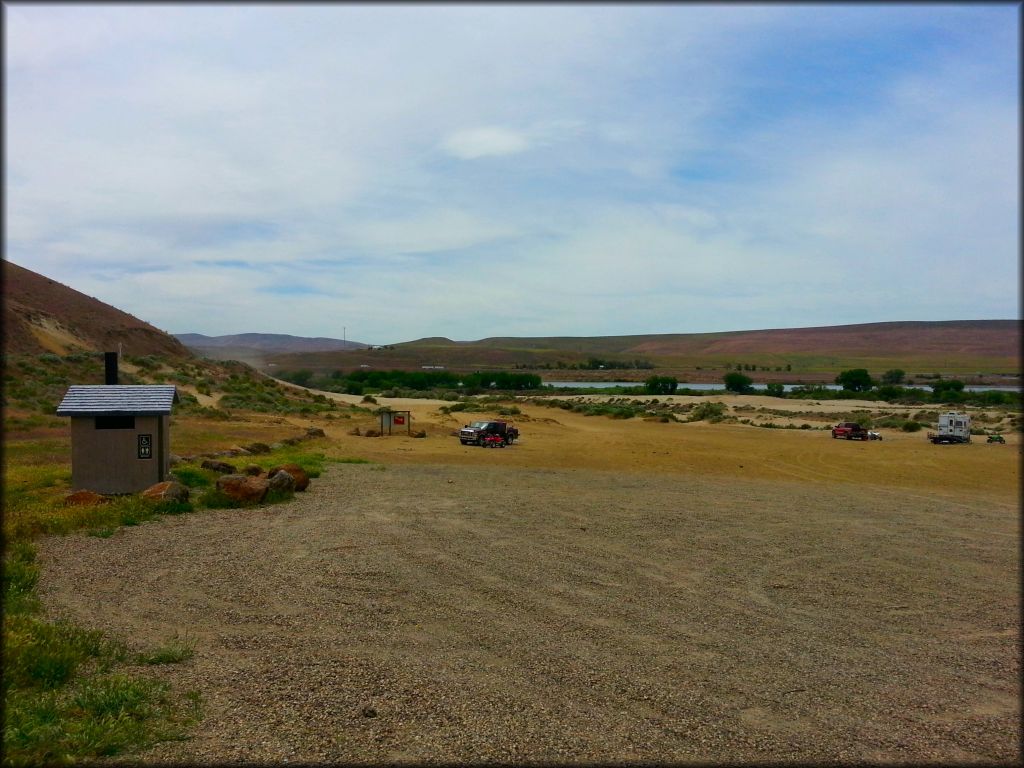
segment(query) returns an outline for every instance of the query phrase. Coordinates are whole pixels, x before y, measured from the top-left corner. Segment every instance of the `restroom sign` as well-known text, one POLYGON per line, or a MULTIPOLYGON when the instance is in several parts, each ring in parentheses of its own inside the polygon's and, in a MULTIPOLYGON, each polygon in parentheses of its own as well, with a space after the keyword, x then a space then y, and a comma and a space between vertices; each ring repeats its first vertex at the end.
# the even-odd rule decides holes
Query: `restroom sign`
POLYGON ((138 434, 138 459, 152 459, 152 434, 138 434))

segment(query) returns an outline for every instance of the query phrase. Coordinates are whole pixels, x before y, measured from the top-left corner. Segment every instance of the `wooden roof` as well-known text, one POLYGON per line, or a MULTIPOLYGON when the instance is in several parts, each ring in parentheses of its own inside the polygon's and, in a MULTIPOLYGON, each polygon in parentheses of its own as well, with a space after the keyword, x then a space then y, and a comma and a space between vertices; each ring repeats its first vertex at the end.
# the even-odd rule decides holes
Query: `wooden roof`
POLYGON ((179 402, 176 387, 172 385, 71 385, 56 411, 57 415, 67 416, 86 415, 124 414, 152 415, 169 414, 173 403, 179 402))

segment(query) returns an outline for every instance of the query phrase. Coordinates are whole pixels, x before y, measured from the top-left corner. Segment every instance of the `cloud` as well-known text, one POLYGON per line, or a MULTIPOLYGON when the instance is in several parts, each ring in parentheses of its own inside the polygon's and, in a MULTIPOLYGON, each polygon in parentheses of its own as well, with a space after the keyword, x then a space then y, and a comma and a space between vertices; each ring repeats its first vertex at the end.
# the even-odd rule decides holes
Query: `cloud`
POLYGON ((468 160, 482 157, 512 155, 520 153, 528 149, 529 143, 523 135, 501 127, 483 127, 459 131, 446 138, 443 144, 445 151, 458 158, 468 160))
POLYGON ((336 325, 367 329, 360 341, 389 342, 424 336, 571 335, 717 330, 908 319, 1016 316, 1019 134, 1017 10, 1009 7, 815 6, 365 6, 343 5, 11 6, 8 10, 6 257, 175 331, 219 333, 262 331, 329 337, 336 325))

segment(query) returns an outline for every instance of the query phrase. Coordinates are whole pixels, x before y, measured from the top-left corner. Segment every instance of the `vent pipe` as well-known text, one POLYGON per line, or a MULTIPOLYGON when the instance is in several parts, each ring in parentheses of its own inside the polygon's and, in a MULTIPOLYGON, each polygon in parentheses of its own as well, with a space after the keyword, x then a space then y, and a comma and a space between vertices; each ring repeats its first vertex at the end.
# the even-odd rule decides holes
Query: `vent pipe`
POLYGON ((118 385, 118 352, 104 352, 105 380, 105 385, 118 385))

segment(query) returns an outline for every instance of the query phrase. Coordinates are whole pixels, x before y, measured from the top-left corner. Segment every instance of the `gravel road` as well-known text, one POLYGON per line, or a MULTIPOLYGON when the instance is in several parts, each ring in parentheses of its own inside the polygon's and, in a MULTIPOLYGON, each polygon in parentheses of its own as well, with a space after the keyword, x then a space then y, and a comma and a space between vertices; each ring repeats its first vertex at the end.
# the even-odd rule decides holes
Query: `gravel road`
POLYGON ((1021 759, 1018 511, 1014 506, 892 490, 841 499, 802 483, 582 470, 439 465, 333 465, 291 504, 248 510, 205 511, 120 530, 108 539, 78 535, 42 541, 42 597, 51 612, 141 643, 158 644, 176 634, 195 639, 196 656, 181 664, 155 669, 179 691, 200 690, 206 715, 189 741, 160 744, 123 762, 209 763, 689 761, 712 762, 942 761, 1015 763, 1021 759))

